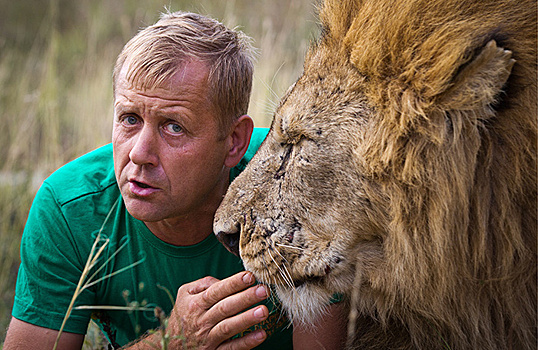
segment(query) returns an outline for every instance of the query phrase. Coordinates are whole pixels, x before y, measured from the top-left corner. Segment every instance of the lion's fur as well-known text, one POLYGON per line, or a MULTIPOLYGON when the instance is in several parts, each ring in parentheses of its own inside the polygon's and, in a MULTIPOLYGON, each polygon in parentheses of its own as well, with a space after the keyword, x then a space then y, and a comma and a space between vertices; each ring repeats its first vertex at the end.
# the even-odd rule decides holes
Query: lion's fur
POLYGON ((326 0, 320 9, 322 36, 306 57, 304 74, 281 102, 267 140, 244 173, 232 185, 216 217, 216 232, 241 227, 241 256, 248 267, 264 282, 276 284, 282 301, 295 319, 309 319, 314 309, 323 308, 323 302, 303 303, 307 300, 322 299, 334 292, 345 292, 351 300, 351 326, 356 348, 533 349, 537 343, 537 69, 537 3, 529 0, 326 0), (285 286, 290 280, 302 282, 300 287, 285 286))

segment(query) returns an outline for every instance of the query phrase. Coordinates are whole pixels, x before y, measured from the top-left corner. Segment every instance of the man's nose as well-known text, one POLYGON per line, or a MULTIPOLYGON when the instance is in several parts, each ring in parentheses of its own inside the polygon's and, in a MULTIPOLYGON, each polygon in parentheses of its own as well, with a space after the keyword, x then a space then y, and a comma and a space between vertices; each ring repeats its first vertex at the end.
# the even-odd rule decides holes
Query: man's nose
POLYGON ((129 156, 132 162, 138 165, 152 165, 154 166, 158 164, 158 132, 153 131, 150 125, 144 125, 137 135, 136 135, 134 144, 129 154, 129 156))

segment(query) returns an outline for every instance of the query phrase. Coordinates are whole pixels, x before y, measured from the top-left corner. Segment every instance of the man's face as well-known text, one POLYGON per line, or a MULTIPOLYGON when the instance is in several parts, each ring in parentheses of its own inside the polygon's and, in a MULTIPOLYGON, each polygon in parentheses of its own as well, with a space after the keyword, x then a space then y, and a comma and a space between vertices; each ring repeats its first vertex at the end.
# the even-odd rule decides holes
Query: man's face
POLYGON ((226 156, 226 140, 219 140, 217 116, 208 97, 208 70, 205 65, 199 62, 190 62, 183 65, 167 83, 155 89, 141 90, 134 88, 125 78, 125 67, 116 81, 115 94, 113 140, 115 174, 128 211, 137 219, 147 222, 154 222, 171 219, 183 220, 202 215, 213 214, 225 193, 228 183, 228 171, 224 164, 226 156))

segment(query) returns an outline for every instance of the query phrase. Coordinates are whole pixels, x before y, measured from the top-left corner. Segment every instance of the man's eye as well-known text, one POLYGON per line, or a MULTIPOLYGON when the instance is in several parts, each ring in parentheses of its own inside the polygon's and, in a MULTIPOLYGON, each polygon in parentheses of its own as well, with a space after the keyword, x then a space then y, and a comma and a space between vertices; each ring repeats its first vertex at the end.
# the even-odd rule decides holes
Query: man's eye
POLYGON ((170 123, 166 125, 165 128, 168 132, 175 134, 181 133, 183 130, 183 128, 179 125, 174 123, 170 123))
POLYGON ((138 121, 138 119, 134 116, 127 116, 123 118, 123 122, 128 125, 135 125, 138 121))

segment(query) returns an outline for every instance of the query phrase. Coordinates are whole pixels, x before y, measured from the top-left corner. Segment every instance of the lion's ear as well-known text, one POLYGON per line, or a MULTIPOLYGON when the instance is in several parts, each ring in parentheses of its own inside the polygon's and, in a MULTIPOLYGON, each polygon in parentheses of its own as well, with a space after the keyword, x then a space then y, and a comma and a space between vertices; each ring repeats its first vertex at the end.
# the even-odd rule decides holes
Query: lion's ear
POLYGON ((383 117, 379 122, 384 133, 375 132, 366 135, 367 147, 361 147, 361 158, 368 164, 372 174, 381 174, 390 170, 409 183, 417 183, 427 178, 436 169, 429 169, 433 164, 437 164, 435 159, 442 159, 438 152, 444 152, 443 143, 454 138, 449 136, 455 128, 461 130, 465 118, 453 118, 458 115, 472 115, 479 118, 486 118, 492 115, 490 106, 497 101, 510 74, 514 61, 511 57, 511 52, 498 47, 495 41, 490 41, 472 58, 459 67, 451 64, 445 67, 441 64, 436 67, 436 74, 426 72, 420 75, 412 74, 415 79, 411 83, 415 87, 403 86, 400 81, 393 81, 386 90, 386 108, 383 113, 383 117), (425 79, 440 75, 440 81, 425 79), (444 67, 447 74, 440 74, 444 67), (421 91, 427 91, 426 95, 421 91))
POLYGON ((507 81, 515 60, 511 58, 512 54, 511 51, 499 48, 494 40, 490 40, 481 51, 473 60, 461 67, 452 82, 451 86, 439 96, 439 105, 446 110, 472 110, 486 107, 495 103, 503 87, 507 81))

